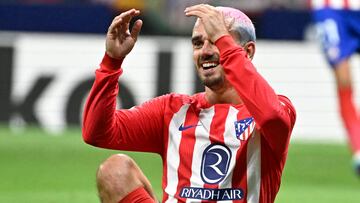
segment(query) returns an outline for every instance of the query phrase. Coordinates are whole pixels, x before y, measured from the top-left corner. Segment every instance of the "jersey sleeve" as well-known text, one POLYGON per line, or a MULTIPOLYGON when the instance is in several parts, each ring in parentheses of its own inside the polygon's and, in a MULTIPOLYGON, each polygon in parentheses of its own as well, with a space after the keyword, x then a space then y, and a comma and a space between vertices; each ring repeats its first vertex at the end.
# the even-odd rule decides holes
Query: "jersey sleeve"
POLYGON ((83 138, 85 142, 94 146, 111 149, 149 152, 162 153, 162 135, 164 112, 163 106, 167 96, 163 96, 155 98, 138 106, 128 109, 122 109, 116 110, 116 99, 118 92, 118 81, 119 77, 122 73, 122 68, 116 68, 121 66, 122 60, 113 59, 105 55, 100 65, 100 68, 96 70, 94 83, 92 87, 86 103, 83 115, 83 124, 82 128, 83 138))
POLYGON ((241 98, 244 104, 252 116, 259 127, 261 132, 272 149, 281 157, 287 149, 291 132, 294 126, 296 118, 295 110, 289 99, 283 96, 278 96, 267 82, 258 72, 250 60, 246 57, 246 53, 244 49, 235 43, 234 39, 229 35, 222 37, 215 42, 220 51, 220 62, 224 69, 226 76, 241 98))

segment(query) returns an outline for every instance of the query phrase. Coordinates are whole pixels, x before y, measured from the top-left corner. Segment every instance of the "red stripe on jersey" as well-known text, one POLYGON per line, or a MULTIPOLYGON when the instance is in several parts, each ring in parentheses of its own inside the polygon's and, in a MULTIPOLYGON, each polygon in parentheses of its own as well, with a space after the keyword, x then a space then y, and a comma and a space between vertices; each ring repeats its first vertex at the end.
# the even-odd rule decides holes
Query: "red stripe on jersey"
POLYGON ((235 200, 232 202, 237 203, 245 203, 247 198, 247 156, 246 158, 247 145, 244 145, 246 146, 242 146, 237 152, 236 157, 236 164, 234 168, 234 171, 232 181, 233 184, 232 185, 233 188, 241 188, 243 191, 244 195, 243 200, 235 200), (246 155, 244 156, 239 156, 241 155, 246 155))
MULTIPOLYGON (((226 122, 225 122, 229 111, 229 107, 228 105, 224 105, 218 104, 219 105, 214 105, 214 114, 210 127, 209 138, 211 143, 218 143, 224 145, 225 145, 224 140, 224 136, 225 126, 226 122)), ((216 189, 219 187, 218 184, 209 184, 205 183, 203 188, 211 188, 216 189)), ((202 203, 207 202, 214 202, 212 201, 207 201, 203 200, 202 203)))
POLYGON ((192 174, 191 169, 192 171, 192 160, 195 142, 196 141, 195 137, 195 133, 196 127, 199 121, 198 116, 200 112, 199 109, 195 109, 190 106, 186 114, 185 121, 183 125, 185 128, 192 126, 192 127, 182 131, 182 136, 179 148, 180 161, 178 169, 178 183, 177 190, 176 194, 178 199, 185 202, 186 200, 185 198, 181 198, 179 193, 183 187, 190 187, 190 179, 192 174))
POLYGON ((307 0, 306 5, 308 9, 311 9, 312 7, 312 1, 311 0, 307 0))
POLYGON ((308 2, 307 2, 310 9, 322 9, 327 8, 334 9, 355 10, 359 10, 359 0, 308 0, 308 2))
POLYGON ((214 108, 214 116, 211 123, 210 128, 210 136, 209 136, 211 143, 217 143, 224 144, 224 136, 225 126, 227 115, 228 115, 229 107, 228 105, 223 105, 219 104, 221 105, 215 105, 214 108))
POLYGON ((175 107, 173 108, 165 108, 168 110, 175 110, 173 111, 175 112, 171 111, 165 112, 164 121, 165 125, 163 126, 167 127, 164 129, 164 146, 162 154, 163 166, 162 186, 163 194, 163 198, 162 202, 165 202, 169 197, 167 196, 169 196, 164 190, 166 187, 168 183, 167 182, 167 163, 168 163, 166 154, 168 154, 166 152, 168 148, 169 136, 169 129, 170 123, 173 117, 174 113, 179 111, 183 104, 180 99, 178 99, 169 100, 169 102, 171 104, 167 104, 175 107))
POLYGON ((330 3, 330 0, 324 0, 324 4, 325 6, 323 7, 329 7, 330 3))
MULTIPOLYGON (((232 202, 237 203, 245 203, 247 198, 247 155, 247 148, 246 141, 247 140, 243 141, 238 141, 241 142, 241 146, 238 150, 236 156, 236 164, 235 164, 233 176, 232 181, 232 187, 235 188, 240 188, 243 190, 244 196, 243 200, 235 200, 232 202)), ((237 120, 245 119, 244 118, 243 112, 239 112, 238 115, 237 120)), ((250 125, 246 130, 250 130, 250 125)), ((248 138, 251 135, 249 134, 248 138)))

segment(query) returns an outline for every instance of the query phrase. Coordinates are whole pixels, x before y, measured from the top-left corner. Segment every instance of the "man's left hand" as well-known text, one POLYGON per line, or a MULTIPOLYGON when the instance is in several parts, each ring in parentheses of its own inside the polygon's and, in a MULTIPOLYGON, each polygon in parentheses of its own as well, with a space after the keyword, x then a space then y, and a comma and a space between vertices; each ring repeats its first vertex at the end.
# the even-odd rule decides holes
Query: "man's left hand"
POLYGON ((199 18, 203 24, 206 31, 211 42, 215 43, 216 40, 225 35, 229 35, 229 32, 224 19, 223 13, 214 7, 207 4, 198 4, 200 5, 196 5, 189 7, 187 7, 184 12, 186 16, 195 16, 199 18))

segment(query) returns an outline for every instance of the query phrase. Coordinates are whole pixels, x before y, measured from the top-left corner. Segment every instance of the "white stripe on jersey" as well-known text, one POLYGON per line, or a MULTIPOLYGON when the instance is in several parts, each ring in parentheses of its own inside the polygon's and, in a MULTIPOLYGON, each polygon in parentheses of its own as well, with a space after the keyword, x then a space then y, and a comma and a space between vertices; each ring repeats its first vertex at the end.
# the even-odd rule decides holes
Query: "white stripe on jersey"
MULTIPOLYGON (((232 155, 228 171, 233 171, 236 161, 236 155, 240 145, 240 141, 236 138, 235 132, 236 132, 235 128, 234 121, 237 121, 237 117, 238 111, 237 109, 231 106, 230 106, 227 118, 226 119, 224 137, 224 142, 226 146, 230 149, 232 155)), ((232 179, 233 173, 229 173, 220 184, 218 188, 231 188, 232 186, 232 179)))
POLYGON ((255 130, 252 134, 248 141, 247 152, 247 186, 248 190, 247 197, 247 203, 258 203, 259 201, 260 195, 261 173, 261 139, 260 134, 259 132, 255 130))
MULTIPOLYGON (((329 0, 329 7, 335 9, 344 9, 345 7, 345 0, 329 0)), ((325 0, 311 0, 311 8, 316 9, 321 9, 326 7, 327 6, 325 0)), ((348 9, 355 10, 359 10, 360 8, 360 1, 358 0, 348 0, 348 9)))
MULTIPOLYGON (((239 111, 235 108, 231 106, 230 106, 225 126, 224 138, 224 142, 226 146, 228 146, 231 151, 232 156, 230 161, 229 170, 227 170, 232 172, 228 173, 224 180, 220 183, 219 188, 232 188, 232 182, 233 174, 236 162, 236 156, 237 152, 240 147, 240 140, 237 139, 235 133, 235 128, 234 121, 237 121, 237 115, 239 111)), ((231 203, 234 201, 230 200, 226 200, 228 201, 221 201, 221 203, 231 203)))
POLYGON ((185 119, 187 111, 190 105, 183 105, 177 113, 175 113, 169 125, 169 136, 168 140, 167 159, 167 185, 165 189, 166 193, 169 195, 167 200, 166 203, 171 203, 176 202, 178 201, 174 197, 177 191, 176 192, 178 181, 178 175, 177 171, 179 166, 180 161, 178 153, 181 140, 181 135, 182 135, 181 131, 178 130, 178 128, 181 124, 185 122, 185 119))
POLYGON ((311 3, 311 8, 314 9, 319 9, 324 7, 324 1, 322 0, 311 0, 310 5, 311 3))
POLYGON ((350 0, 349 3, 349 8, 353 9, 354 10, 360 10, 360 1, 358 0, 350 0))
MULTIPOLYGON (((200 114, 199 115, 199 126, 195 130, 195 142, 192 161, 192 173, 190 179, 190 187, 195 187, 200 188, 204 186, 199 184, 199 183, 203 182, 201 179, 200 169, 201 167, 201 163, 203 152, 206 147, 211 144, 209 137, 210 127, 212 119, 215 113, 214 108, 214 106, 210 107, 211 108, 201 110, 200 114)), ((191 199, 187 199, 186 202, 187 203, 201 202, 201 200, 191 199)))
POLYGON ((330 0, 330 7, 333 8, 337 9, 341 9, 345 8, 345 4, 344 0, 330 0))

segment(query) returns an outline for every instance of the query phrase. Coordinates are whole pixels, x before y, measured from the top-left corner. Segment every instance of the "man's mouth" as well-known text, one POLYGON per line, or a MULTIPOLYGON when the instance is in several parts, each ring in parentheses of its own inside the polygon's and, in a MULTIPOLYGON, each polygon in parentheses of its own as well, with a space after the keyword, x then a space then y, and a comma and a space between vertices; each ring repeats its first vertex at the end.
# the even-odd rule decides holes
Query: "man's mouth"
POLYGON ((214 68, 220 64, 217 62, 203 62, 201 65, 201 67, 205 70, 209 69, 214 68))

